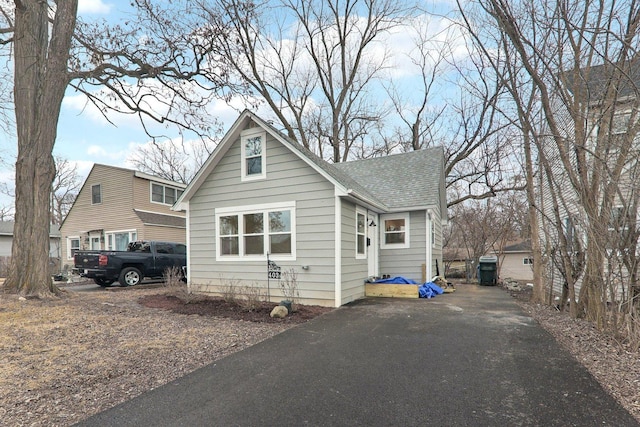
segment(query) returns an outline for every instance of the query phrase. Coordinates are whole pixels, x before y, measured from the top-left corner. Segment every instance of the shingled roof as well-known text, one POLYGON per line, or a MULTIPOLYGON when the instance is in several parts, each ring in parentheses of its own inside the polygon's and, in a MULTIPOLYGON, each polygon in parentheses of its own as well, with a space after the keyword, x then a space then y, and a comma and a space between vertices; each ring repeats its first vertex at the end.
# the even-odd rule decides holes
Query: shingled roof
POLYGON ((268 122, 246 109, 235 122, 176 203, 172 209, 177 210, 185 209, 183 202, 188 201, 204 182, 231 145, 239 136, 242 130, 252 121, 266 130, 300 158, 334 184, 344 193, 381 212, 418 209, 438 206, 446 211, 446 200, 440 189, 444 181, 443 173, 444 153, 442 147, 437 147, 384 157, 333 164, 324 160, 281 132, 268 122))
MULTIPOLYGON (((15 221, 0 221, 0 235, 13 236, 13 232, 15 224, 15 221)), ((50 224, 50 230, 49 237, 56 238, 61 236, 60 230, 58 226, 54 224, 50 224)))
POLYGON ((142 222, 146 225, 154 225, 167 226, 179 228, 186 228, 186 218, 172 215, 167 215, 138 210, 134 209, 135 213, 142 222))
POLYGON ((390 209, 394 210, 429 205, 438 205, 439 192, 433 190, 438 188, 442 172, 443 150, 441 146, 411 152, 336 164, 335 167, 355 179, 369 192, 375 197, 380 200, 390 209))

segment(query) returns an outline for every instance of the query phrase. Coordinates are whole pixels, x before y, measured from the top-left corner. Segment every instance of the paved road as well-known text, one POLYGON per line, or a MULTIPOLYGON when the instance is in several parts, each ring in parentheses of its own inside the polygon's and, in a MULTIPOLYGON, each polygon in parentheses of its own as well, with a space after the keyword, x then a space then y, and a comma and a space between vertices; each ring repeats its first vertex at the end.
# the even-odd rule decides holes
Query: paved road
POLYGON ((552 338, 518 307, 508 294, 498 288, 461 285, 456 293, 429 300, 368 299, 332 312, 194 372, 187 376, 91 418, 80 424, 86 426, 385 426, 638 426, 633 418, 606 393, 588 372, 557 345, 552 338))

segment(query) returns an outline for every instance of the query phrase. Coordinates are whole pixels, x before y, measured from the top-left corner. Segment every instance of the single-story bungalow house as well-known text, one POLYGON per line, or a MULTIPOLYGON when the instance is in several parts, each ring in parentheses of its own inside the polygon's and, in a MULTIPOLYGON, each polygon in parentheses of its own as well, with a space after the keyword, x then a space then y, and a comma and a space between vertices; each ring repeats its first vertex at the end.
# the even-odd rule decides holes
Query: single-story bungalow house
POLYGON ((294 272, 301 303, 329 306, 339 306, 365 296, 365 281, 370 277, 402 276, 418 281, 433 277, 437 265, 442 266, 442 225, 447 219, 443 149, 439 147, 376 158, 335 164, 328 163, 286 136, 251 111, 244 111, 239 117, 178 200, 172 209, 185 211, 187 219, 188 283, 192 291, 221 294, 233 284, 257 287, 273 301, 281 301, 280 282, 275 274, 268 279, 268 260, 284 272, 294 272))

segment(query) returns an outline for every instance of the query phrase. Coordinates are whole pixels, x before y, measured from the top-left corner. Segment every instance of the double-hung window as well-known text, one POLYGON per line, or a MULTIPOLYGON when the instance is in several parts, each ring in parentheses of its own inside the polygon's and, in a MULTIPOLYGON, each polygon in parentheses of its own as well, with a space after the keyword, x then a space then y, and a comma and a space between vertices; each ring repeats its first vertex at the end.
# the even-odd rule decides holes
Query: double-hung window
POLYGON ((67 237, 67 259, 73 259, 74 256, 76 251, 80 250, 80 237, 78 236, 74 236, 72 237, 67 237))
POLYGON ((242 132, 241 137, 241 177, 242 181, 246 181, 266 178, 266 133, 260 128, 255 129, 250 129, 242 132))
POLYGON ((216 250, 216 260, 265 260, 267 252, 275 259, 295 260, 295 203, 291 203, 277 203, 259 206, 250 206, 230 208, 220 208, 216 210, 217 252, 216 250))
POLYGON ((169 205, 173 205, 180 196, 182 195, 183 191, 182 189, 160 184, 156 183, 151 183, 151 201, 157 203, 169 205))
POLYGON ((101 190, 101 184, 91 185, 91 196, 92 204, 100 204, 102 203, 101 190))
POLYGON ((401 214, 391 214, 382 216, 381 220, 382 226, 381 232, 382 236, 381 249, 409 248, 410 241, 409 236, 410 224, 408 212, 401 214))

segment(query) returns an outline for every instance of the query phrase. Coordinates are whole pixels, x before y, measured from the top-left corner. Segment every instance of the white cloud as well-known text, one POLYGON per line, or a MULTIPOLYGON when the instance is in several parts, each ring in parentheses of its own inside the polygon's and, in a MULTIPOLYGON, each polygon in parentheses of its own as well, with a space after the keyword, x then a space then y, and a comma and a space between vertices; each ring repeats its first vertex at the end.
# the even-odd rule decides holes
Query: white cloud
POLYGON ((84 14, 109 14, 113 5, 105 3, 101 0, 79 0, 78 7, 78 13, 83 15, 84 14))
POLYGON ((102 146, 94 145, 90 145, 87 149, 87 155, 90 157, 96 158, 96 162, 101 163, 105 163, 122 162, 127 154, 127 150, 113 151, 107 150, 102 146))

